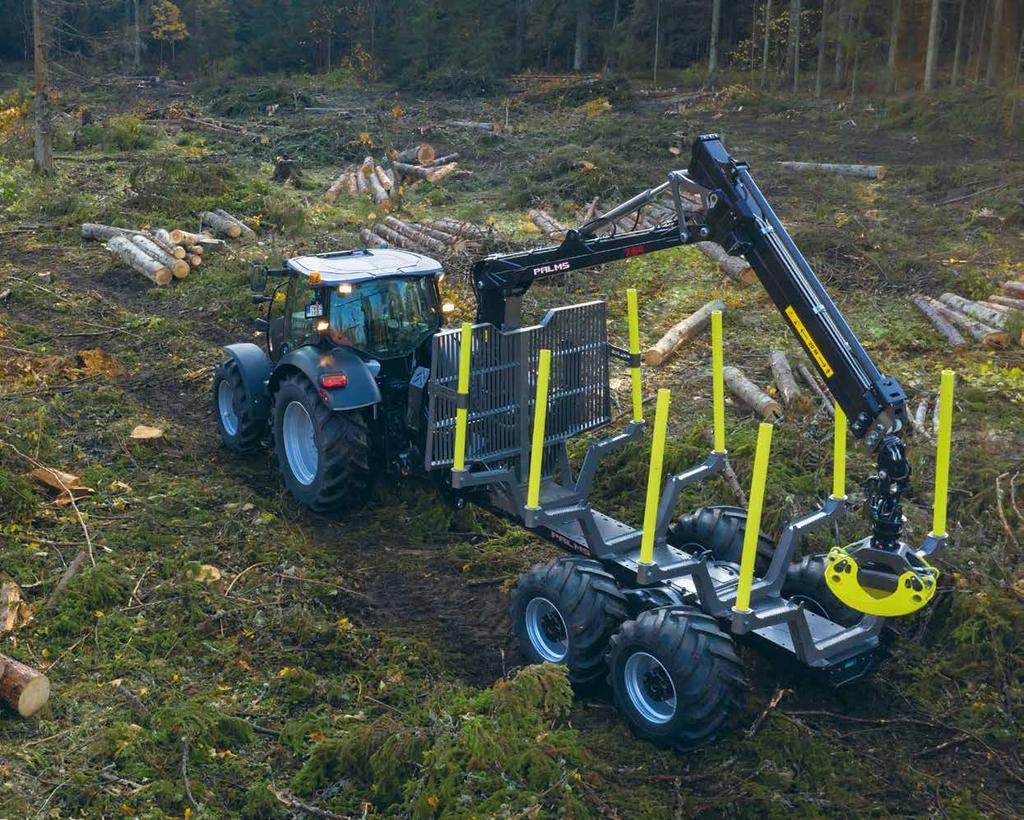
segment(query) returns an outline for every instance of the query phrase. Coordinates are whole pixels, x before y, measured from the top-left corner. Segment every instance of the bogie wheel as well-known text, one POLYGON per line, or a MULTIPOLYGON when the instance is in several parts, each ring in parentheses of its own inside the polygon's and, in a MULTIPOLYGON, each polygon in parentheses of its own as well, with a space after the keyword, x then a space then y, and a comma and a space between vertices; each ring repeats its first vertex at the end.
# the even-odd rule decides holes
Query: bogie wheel
POLYGON ((743 669, 730 637, 720 629, 715 619, 693 607, 665 607, 646 611, 634 620, 626 621, 610 641, 608 657, 609 678, 616 704, 634 733, 657 746, 684 752, 712 743, 727 731, 734 713, 741 702, 744 688, 743 669))
MULTIPOLYGON (((667 538, 670 545, 684 549, 695 544, 711 551, 716 560, 739 564, 741 559, 747 514, 743 508, 723 505, 714 505, 701 508, 691 513, 682 516, 670 527, 667 538)), ((773 540, 764 533, 759 533, 755 569, 757 575, 762 576, 768 569, 775 547, 773 540)))
POLYGON ((807 611, 829 619, 835 623, 845 627, 853 626, 863 617, 862 613, 843 604, 828 587, 825 578, 826 556, 821 554, 806 556, 790 565, 781 591, 783 596, 794 603, 802 603, 807 611))
POLYGON ((323 403, 307 378, 300 373, 283 377, 274 395, 274 439, 280 471, 288 491, 303 505, 320 513, 356 506, 364 500, 370 483, 370 441, 366 417, 362 410, 332 411, 323 403))
POLYGON ((511 593, 511 611, 513 626, 524 657, 530 663, 549 662, 568 665, 568 677, 575 687, 585 687, 601 680, 606 674, 604 662, 608 639, 627 616, 625 597, 614 580, 597 561, 576 557, 564 557, 537 565, 521 576, 511 593))
POLYGON ((217 366, 214 376, 213 391, 213 404, 222 441, 227 449, 239 453, 249 452, 258 448, 262 437, 266 429, 266 423, 254 415, 242 381, 237 362, 233 359, 228 359, 217 366))

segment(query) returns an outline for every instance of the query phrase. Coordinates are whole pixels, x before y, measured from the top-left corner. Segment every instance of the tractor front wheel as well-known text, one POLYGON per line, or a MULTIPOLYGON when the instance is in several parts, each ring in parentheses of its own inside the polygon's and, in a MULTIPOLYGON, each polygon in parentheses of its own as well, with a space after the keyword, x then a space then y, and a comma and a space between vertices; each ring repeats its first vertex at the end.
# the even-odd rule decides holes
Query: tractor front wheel
POLYGON ((228 359, 218 365, 215 371, 213 389, 214 408, 222 441, 228 450, 239 453, 249 452, 258 448, 266 428, 266 423, 255 416, 244 386, 237 362, 233 359, 228 359))
POLYGON ((282 379, 274 395, 274 439, 280 470, 287 488, 300 504, 319 513, 354 507, 364 500, 370 481, 370 441, 366 417, 362 410, 333 411, 326 407, 307 378, 299 373, 282 379))
POLYGON ((685 752, 713 742, 727 731, 734 713, 741 702, 744 685, 742 666, 730 637, 720 629, 715 619, 693 607, 666 607, 646 611, 634 620, 626 621, 610 641, 608 657, 609 677, 616 704, 635 734, 660 747, 685 752))

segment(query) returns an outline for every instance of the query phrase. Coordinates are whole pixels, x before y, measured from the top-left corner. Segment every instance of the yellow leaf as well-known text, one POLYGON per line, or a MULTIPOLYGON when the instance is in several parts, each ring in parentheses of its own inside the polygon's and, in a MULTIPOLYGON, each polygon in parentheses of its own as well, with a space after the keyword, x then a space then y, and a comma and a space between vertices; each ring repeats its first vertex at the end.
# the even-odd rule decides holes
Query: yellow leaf
POLYGON ((391 110, 391 113, 394 119, 399 120, 403 114, 403 111, 399 104, 395 104, 391 110))

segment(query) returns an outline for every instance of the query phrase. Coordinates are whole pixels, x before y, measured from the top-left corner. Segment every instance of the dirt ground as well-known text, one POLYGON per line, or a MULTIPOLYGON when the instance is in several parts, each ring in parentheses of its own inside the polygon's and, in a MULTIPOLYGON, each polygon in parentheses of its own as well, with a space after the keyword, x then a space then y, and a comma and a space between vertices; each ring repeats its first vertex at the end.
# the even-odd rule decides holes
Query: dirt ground
MULTIPOLYGON (((1024 598, 1024 357, 1020 348, 950 350, 909 304, 913 290, 983 298, 1007 279, 1024 279, 1021 142, 936 106, 873 102, 823 107, 731 94, 676 112, 623 101, 598 112, 565 101, 557 88, 490 101, 406 100, 387 88, 312 89, 315 103, 366 108, 353 119, 316 118, 241 101, 235 117, 272 135, 266 147, 144 124, 145 139, 126 148, 113 141, 125 110, 151 114, 173 100, 150 90, 117 97, 84 87, 77 98, 96 111, 97 133, 76 127, 69 99, 56 181, 39 182, 17 165, 17 198, 0 211, 0 579, 17 582, 34 619, 0 635, 1 651, 46 669, 54 688, 50 706, 31 721, 0 714, 0 816, 302 816, 304 802, 341 816, 1017 816, 1023 802, 1024 598), (577 698, 566 711, 542 705, 512 714, 493 706, 522 662, 510 631, 507 590, 519 574, 555 552, 532 534, 477 509, 454 510, 428 480, 381 481, 365 509, 329 518, 305 512, 283 491, 272 452, 233 458, 220 446, 209 392, 222 345, 252 337, 247 263, 356 245, 358 228, 378 218, 369 202, 345 195, 332 206, 320 197, 331 177, 369 151, 424 139, 459 153, 471 176, 409 194, 412 217, 447 215, 492 223, 509 246, 539 241, 524 228, 526 205, 538 203, 571 224, 600 182, 610 202, 661 180, 674 163, 669 145, 714 129, 745 160, 875 360, 904 383, 914 404, 936 390, 942 366, 958 371, 951 519, 953 536, 937 601, 922 614, 893 623, 890 655, 876 676, 835 691, 787 661, 742 643, 750 692, 733 734, 716 746, 682 757, 633 739, 602 689, 577 698), (254 221, 260 243, 229 246, 184 280, 158 290, 77 236, 80 221, 189 227, 210 202, 254 221), (73 506, 58 506, 22 475, 40 464, 75 473, 93 492, 73 506), (788 172, 774 164, 785 159, 885 164, 890 173, 879 183, 788 172), (304 188, 269 183, 270 160, 285 147, 304 169, 304 188), (505 136, 472 134, 442 125, 453 118, 501 121, 508 103, 513 128, 505 136), (56 581, 82 548, 89 554, 87 570, 48 606, 56 581), (567 145, 592 158, 600 181, 557 163, 567 145), (136 423, 161 427, 164 438, 143 443, 128 436, 136 423), (98 348, 108 355, 101 367, 81 352, 98 348)), ((533 288, 528 309, 606 296, 613 340, 624 337, 624 287, 639 289, 644 343, 712 297, 726 301, 726 358, 766 386, 769 348, 797 349, 762 291, 731 284, 693 249, 679 249, 533 288)), ((825 497, 831 458, 830 421, 808 414, 786 418, 776 431, 764 527, 770 533, 825 497)), ((699 340, 645 376, 645 395, 667 386, 674 392, 668 467, 676 470, 703 457, 710 394, 707 341, 699 340)), ((594 506, 638 522, 648 454, 639 444, 608 460, 594 506)), ((930 526, 933 444, 910 438, 916 488, 907 503, 908 534, 919 539, 930 526)), ((729 447, 741 484, 748 484, 757 420, 730 402, 729 447)), ((723 482, 685 493, 681 508, 734 501, 723 482)), ((447 286, 463 318, 471 312, 462 259, 455 259, 447 286)), ((869 475, 868 455, 853 451, 849 469, 851 488, 869 475)), ((860 511, 841 525, 840 538, 862 537, 866 518, 860 511)), ((212 110, 231 101, 202 90, 187 103, 212 110)))

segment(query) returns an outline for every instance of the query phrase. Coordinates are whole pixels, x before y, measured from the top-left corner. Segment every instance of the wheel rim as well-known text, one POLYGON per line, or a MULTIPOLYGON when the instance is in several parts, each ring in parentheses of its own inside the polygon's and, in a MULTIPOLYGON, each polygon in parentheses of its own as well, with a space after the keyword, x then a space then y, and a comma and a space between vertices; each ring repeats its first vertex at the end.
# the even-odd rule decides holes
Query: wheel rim
POLYGON ((525 614, 527 633, 532 646, 544 660, 554 663, 564 662, 568 653, 568 631, 559 610, 547 599, 538 597, 531 600, 527 605, 525 614))
POLYGON ((293 401, 286 407, 282 428, 282 434, 285 451, 290 469, 296 480, 303 485, 308 486, 315 480, 318 468, 318 452, 312 420, 306 408, 299 401, 293 401))
POLYGON ((217 392, 218 410, 221 423, 226 433, 231 436, 236 435, 238 430, 238 418, 234 408, 234 392, 226 379, 222 379, 219 383, 217 392))
POLYGON ((664 724, 672 719, 676 711, 676 694, 674 685, 667 671, 660 661, 652 655, 643 651, 632 654, 627 660, 624 669, 625 686, 627 694, 632 704, 646 721, 657 724, 664 724))

